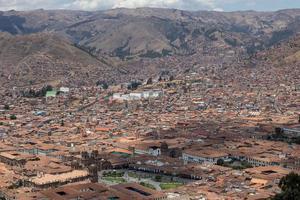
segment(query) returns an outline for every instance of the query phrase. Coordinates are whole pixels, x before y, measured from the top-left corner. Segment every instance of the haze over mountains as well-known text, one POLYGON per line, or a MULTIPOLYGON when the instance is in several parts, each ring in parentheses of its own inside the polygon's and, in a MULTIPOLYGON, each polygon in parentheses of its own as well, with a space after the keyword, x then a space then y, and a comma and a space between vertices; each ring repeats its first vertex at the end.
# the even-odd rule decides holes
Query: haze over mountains
POLYGON ((175 75, 188 71, 198 71, 207 68, 216 68, 225 69, 237 67, 257 67, 262 66, 266 63, 266 59, 258 56, 273 54, 274 56, 269 64, 278 63, 278 52, 284 54, 285 60, 294 64, 299 62, 299 45, 293 45, 293 51, 285 51, 287 41, 292 44, 299 40, 300 22, 300 10, 283 10, 275 12, 257 12, 251 11, 226 13, 222 12, 203 11, 193 12, 170 9, 145 8, 137 9, 118 9, 92 12, 82 11, 55 10, 51 11, 40 10, 21 12, 16 11, 0 12, 0 42, 1 46, 0 57, 0 82, 4 87, 15 86, 37 85, 46 83, 74 85, 93 85, 100 80, 105 80, 112 83, 118 83, 138 79, 144 79, 155 76, 166 70, 175 75), (284 50, 274 50, 275 47, 284 50))

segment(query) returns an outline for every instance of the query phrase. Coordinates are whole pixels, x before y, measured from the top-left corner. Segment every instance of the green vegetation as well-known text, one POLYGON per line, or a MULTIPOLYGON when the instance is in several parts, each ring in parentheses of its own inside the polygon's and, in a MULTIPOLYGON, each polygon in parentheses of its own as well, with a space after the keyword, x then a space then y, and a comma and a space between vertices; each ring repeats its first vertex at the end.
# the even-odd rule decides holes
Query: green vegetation
POLYGON ((217 165, 221 165, 220 166, 224 165, 224 160, 222 159, 218 159, 217 161, 217 165))
POLYGON ((183 183, 173 182, 175 183, 161 183, 160 186, 162 190, 174 189, 183 185, 183 183))
POLYGON ((206 36, 206 37, 213 41, 219 40, 218 39, 215 34, 215 33, 219 31, 217 28, 212 28, 208 30, 203 34, 206 36))
POLYGON ((128 176, 133 178, 137 178, 137 179, 141 177, 136 173, 130 172, 128 172, 128 176))
POLYGON ((154 180, 157 182, 161 182, 162 178, 163 177, 158 175, 156 176, 155 176, 154 180))
POLYGON ((127 181, 122 177, 124 176, 124 172, 114 171, 107 171, 109 172, 104 172, 103 175, 103 180, 104 180, 115 183, 123 183, 127 181))
POLYGON ((101 87, 106 90, 106 88, 107 90, 109 86, 107 82, 105 81, 97 81, 96 85, 101 87))
POLYGON ((131 81, 129 85, 127 87, 128 90, 136 90, 142 83, 138 81, 131 81))
POLYGON ((122 183, 126 182, 124 178, 120 177, 104 177, 103 180, 104 180, 115 183, 122 183))
POLYGON ((249 163, 246 161, 241 161, 239 166, 232 166, 233 169, 237 170, 241 170, 249 168, 250 168, 254 167, 249 163))
POLYGON ((155 190, 157 189, 151 184, 143 182, 141 182, 140 185, 141 185, 148 188, 155 190))
POLYGON ((276 31, 272 33, 272 37, 271 38, 268 45, 271 46, 284 39, 284 38, 291 37, 289 36, 293 35, 293 31, 289 30, 279 30, 281 31, 276 31))
POLYGON ((275 128, 275 133, 271 135, 267 136, 267 138, 265 139, 269 140, 280 141, 285 142, 290 144, 294 143, 296 144, 300 144, 300 137, 291 137, 285 134, 281 128, 275 128))
POLYGON ((11 116, 10 114, 10 119, 12 120, 16 120, 17 119, 16 115, 12 114, 11 116))
POLYGON ((280 180, 279 187, 281 188, 282 192, 273 197, 272 200, 299 200, 300 198, 300 175, 297 174, 293 172, 291 172, 291 173, 284 177, 280 180))
POLYGON ((122 59, 123 60, 128 56, 130 56, 131 52, 130 53, 130 48, 125 48, 128 47, 129 41, 129 39, 127 39, 126 43, 122 46, 121 46, 114 50, 114 52, 115 56, 116 56, 122 59))
POLYGON ((140 57, 151 58, 157 58, 162 57, 162 54, 158 52, 156 52, 152 50, 149 51, 148 51, 145 53, 140 55, 140 57))
POLYGON ((236 39, 234 38, 225 38, 224 41, 228 44, 234 47, 236 47, 238 43, 236 39))
POLYGON ((235 159, 231 160, 230 162, 226 162, 222 159, 220 159, 217 161, 217 165, 224 166, 222 167, 227 167, 237 170, 241 170, 249 168, 250 168, 254 167, 249 163, 246 161, 242 161, 235 159))
POLYGON ((124 172, 110 171, 108 172, 104 172, 103 175, 105 177, 123 177, 124 176, 124 172))
POLYGON ((56 97, 57 93, 57 91, 53 90, 49 91, 46 92, 46 97, 56 97))

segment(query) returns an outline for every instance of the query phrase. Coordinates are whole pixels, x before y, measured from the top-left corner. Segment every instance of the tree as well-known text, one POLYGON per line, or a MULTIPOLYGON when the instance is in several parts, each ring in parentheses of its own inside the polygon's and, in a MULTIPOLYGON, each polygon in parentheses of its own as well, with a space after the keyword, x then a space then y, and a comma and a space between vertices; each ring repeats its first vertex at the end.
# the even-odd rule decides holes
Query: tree
POLYGON ((141 84, 142 83, 137 81, 133 81, 128 85, 127 89, 130 90, 136 90, 141 84))
POLYGON ((12 114, 14 115, 10 115, 10 119, 12 120, 16 120, 17 119, 16 115, 12 114))
POLYGON ((284 139, 285 137, 283 130, 280 128, 275 128, 275 134, 272 136, 276 139, 284 139))
POLYGON ((106 88, 107 90, 109 86, 107 82, 105 81, 97 81, 96 85, 101 87, 106 90, 106 88))
MULTIPOLYGON (((149 85, 153 84, 153 81, 151 77, 147 80, 146 84, 149 85)), ((299 119, 300 121, 300 117, 299 115, 299 119)))
POLYGON ((283 130, 281 128, 277 127, 275 129, 275 134, 278 134, 279 135, 283 133, 283 130))
POLYGON ((169 81, 173 81, 174 80, 174 76, 172 74, 169 78, 169 81))
POLYGON ((297 174, 293 172, 291 172, 291 173, 281 179, 279 185, 282 191, 274 197, 273 196, 273 200, 299 200, 300 198, 300 175, 297 174))
POLYGON ((156 176, 155 177, 155 181, 157 182, 161 182, 162 178, 162 176, 158 175, 156 176))
POLYGON ((217 165, 221 165, 220 166, 224 165, 224 160, 222 159, 218 159, 217 161, 217 165))
POLYGON ((6 104, 4 107, 5 110, 9 110, 10 108, 10 106, 6 104))

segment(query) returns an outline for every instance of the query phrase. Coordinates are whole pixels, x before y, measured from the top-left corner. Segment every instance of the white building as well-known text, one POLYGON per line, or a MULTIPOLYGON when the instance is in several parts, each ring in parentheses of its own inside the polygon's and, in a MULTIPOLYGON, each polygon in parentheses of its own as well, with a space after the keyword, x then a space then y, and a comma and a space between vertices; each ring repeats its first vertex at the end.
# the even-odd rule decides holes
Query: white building
POLYGON ((146 154, 154 156, 158 156, 161 155, 161 151, 160 147, 154 146, 149 146, 145 145, 147 146, 140 146, 136 147, 134 151, 136 154, 140 154, 141 155, 146 154))
POLYGON ((222 152, 218 152, 209 150, 199 150, 201 151, 195 150, 185 150, 182 155, 182 159, 186 162, 202 163, 206 163, 217 164, 217 162, 220 158, 221 159, 225 160, 229 158, 227 153, 222 152))
POLYGON ((137 100, 142 99, 143 95, 143 93, 131 93, 129 94, 130 98, 130 99, 135 100, 137 100))
POLYGON ((112 97, 114 101, 115 100, 126 100, 130 101, 133 100, 137 100, 153 98, 157 98, 162 96, 163 94, 163 92, 161 91, 155 91, 151 90, 149 91, 137 92, 133 92, 128 94, 114 93, 112 97))
POLYGON ((59 91, 65 93, 69 93, 70 91, 71 90, 67 87, 60 87, 59 91))

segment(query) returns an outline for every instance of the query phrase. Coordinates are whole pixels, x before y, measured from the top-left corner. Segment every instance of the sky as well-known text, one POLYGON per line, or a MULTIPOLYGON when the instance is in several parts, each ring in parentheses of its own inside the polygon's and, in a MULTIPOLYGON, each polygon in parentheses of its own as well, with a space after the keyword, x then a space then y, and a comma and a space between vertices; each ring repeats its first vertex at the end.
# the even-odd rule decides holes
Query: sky
POLYGON ((0 0, 0 10, 4 11, 9 10, 21 10, 48 9, 61 9, 84 10, 101 10, 124 7, 128 8, 147 7, 172 8, 180 9, 185 10, 204 10, 227 11, 248 10, 267 11, 271 11, 290 8, 300 8, 300 0, 0 0))

